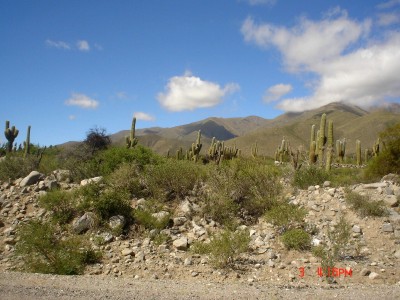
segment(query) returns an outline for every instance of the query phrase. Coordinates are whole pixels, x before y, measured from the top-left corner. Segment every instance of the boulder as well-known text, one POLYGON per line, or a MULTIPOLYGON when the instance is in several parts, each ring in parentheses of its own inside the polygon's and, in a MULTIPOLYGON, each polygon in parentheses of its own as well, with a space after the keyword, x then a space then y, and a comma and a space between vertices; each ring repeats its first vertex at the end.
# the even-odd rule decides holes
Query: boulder
POLYGON ((37 171, 32 171, 29 175, 22 179, 22 181, 18 184, 22 187, 23 187, 35 184, 36 183, 42 178, 45 176, 37 171))
POLYGON ((178 250, 187 250, 188 246, 188 239, 186 237, 182 237, 177 239, 173 242, 173 246, 178 250))
POLYGON ((103 178, 102 176, 97 176, 99 177, 94 177, 89 179, 85 179, 80 182, 80 185, 83 186, 88 185, 86 184, 96 183, 100 182, 103 178))
POLYGON ((87 212, 82 216, 74 221, 72 226, 75 233, 76 232, 78 234, 84 233, 85 232, 91 228, 94 225, 95 221, 95 217, 93 213, 89 212, 87 212))
POLYGON ((111 229, 123 228, 125 226, 126 222, 126 220, 124 216, 120 215, 115 215, 117 216, 112 216, 109 220, 109 225, 111 229))

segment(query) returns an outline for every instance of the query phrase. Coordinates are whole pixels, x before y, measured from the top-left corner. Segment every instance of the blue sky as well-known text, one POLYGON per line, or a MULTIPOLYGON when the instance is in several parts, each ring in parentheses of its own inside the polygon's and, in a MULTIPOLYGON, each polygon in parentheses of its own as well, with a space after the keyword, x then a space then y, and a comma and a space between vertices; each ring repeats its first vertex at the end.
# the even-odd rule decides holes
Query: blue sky
MULTIPOLYGON (((43 145, 57 144, 72 140, 82 140, 89 129, 96 126, 105 128, 109 134, 129 128, 132 116, 136 114, 138 128, 158 126, 169 127, 189 123, 213 116, 222 117, 243 117, 251 115, 271 118, 288 111, 300 111, 315 108, 333 101, 340 101, 365 106, 400 101, 400 0, 375 1, 257 0, 148 0, 144 1, 64 0, 11 1, 0 0, 0 97, 1 101, 0 122, 8 120, 21 131, 16 142, 24 141, 27 126, 32 125, 31 142, 43 145)), ((0 143, 6 142, 4 136, 0 136, 0 143)))

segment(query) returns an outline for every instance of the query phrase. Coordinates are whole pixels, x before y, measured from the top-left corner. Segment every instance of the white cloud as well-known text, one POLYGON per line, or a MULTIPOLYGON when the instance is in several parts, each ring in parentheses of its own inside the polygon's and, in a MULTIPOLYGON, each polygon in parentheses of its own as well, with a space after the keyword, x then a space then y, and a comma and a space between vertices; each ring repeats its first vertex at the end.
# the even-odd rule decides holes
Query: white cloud
POLYGON ((187 72, 182 76, 176 76, 171 78, 165 88, 165 92, 157 94, 157 98, 161 105, 168 110, 173 111, 196 110, 194 109, 201 108, 212 107, 222 102, 223 97, 238 90, 240 85, 233 83, 231 83, 222 88, 217 84, 212 82, 206 81, 194 76, 187 72))
POLYGON ((400 97, 400 82, 398 78, 398 71, 400 67, 400 33, 384 33, 385 39, 379 40, 369 40, 368 35, 372 24, 370 20, 358 21, 349 19, 346 12, 342 11, 340 15, 332 15, 319 21, 313 21, 303 18, 298 25, 292 28, 280 27, 270 24, 256 24, 253 19, 248 18, 244 21, 241 30, 245 40, 254 43, 263 48, 270 46, 276 47, 282 55, 283 63, 288 72, 300 74, 308 73, 317 76, 312 85, 313 90, 311 95, 304 97, 285 99, 279 102, 278 107, 286 111, 301 111, 318 107, 332 102, 341 101, 362 106, 367 106, 386 101, 396 97, 400 97))
POLYGON ((247 18, 244 22, 241 29, 243 35, 246 41, 253 42, 257 45, 262 47, 266 47, 270 45, 277 47, 282 53, 287 69, 292 72, 297 72, 301 70, 309 70, 339 55, 352 44, 359 40, 361 37, 369 32, 371 21, 367 20, 361 23, 348 19, 346 11, 342 11, 342 13, 338 18, 334 19, 327 18, 319 22, 314 22, 307 19, 303 18, 298 25, 290 29, 269 24, 265 24, 257 25, 252 18, 247 18))
POLYGON ((137 120, 150 121, 154 121, 155 119, 155 117, 149 114, 142 112, 135 112, 134 114, 134 118, 135 116, 137 120))
POLYGON ((65 101, 65 105, 72 106, 77 106, 86 109, 94 109, 98 107, 99 103, 98 101, 87 96, 83 94, 75 93, 73 93, 71 97, 65 101))
POLYGON ((48 39, 45 42, 45 43, 47 46, 59 49, 70 50, 71 48, 69 44, 63 41, 55 41, 48 39))
POLYGON ((89 43, 85 40, 79 40, 79 42, 78 40, 76 44, 78 49, 78 50, 83 51, 90 51, 90 47, 89 43))
POLYGON ((121 92, 117 92, 115 95, 115 98, 122 100, 127 99, 128 97, 126 92, 122 91, 119 91, 121 92))
POLYGON ((69 115, 68 118, 70 120, 75 120, 76 118, 76 116, 74 115, 69 115))
POLYGON ((378 15, 378 24, 382 26, 388 26, 393 24, 400 23, 400 15, 395 13, 383 13, 378 15))
POLYGON ((292 91, 292 86, 289 84, 278 84, 273 86, 272 86, 268 89, 266 91, 263 97, 263 101, 267 103, 279 100, 280 99, 285 95, 292 91))
POLYGON ((395 6, 400 5, 400 0, 389 0, 391 1, 384 2, 377 5, 377 8, 382 9, 386 9, 391 8, 395 6))

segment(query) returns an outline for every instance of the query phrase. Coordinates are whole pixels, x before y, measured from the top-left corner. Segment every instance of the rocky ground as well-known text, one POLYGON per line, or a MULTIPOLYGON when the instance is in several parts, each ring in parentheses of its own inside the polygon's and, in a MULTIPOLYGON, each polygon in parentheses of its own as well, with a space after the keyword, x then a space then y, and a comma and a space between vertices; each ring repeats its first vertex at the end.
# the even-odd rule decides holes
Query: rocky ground
MULTIPOLYGON (((213 221, 200 218, 196 213, 198 209, 196 197, 187 197, 170 217, 174 225, 162 232, 171 239, 168 243, 157 243, 147 236, 115 236, 110 232, 96 232, 86 233, 93 242, 93 247, 104 252, 102 263, 87 267, 86 276, 65 277, 15 273, 21 265, 21 260, 13 254, 18 240, 16 233, 18 223, 35 218, 45 218, 50 214, 38 206, 36 199, 50 188, 58 185, 64 189, 73 189, 79 185, 66 182, 62 172, 57 172, 46 178, 35 174, 11 183, 0 183, 0 269, 3 273, 0 280, 0 293, 3 299, 53 298, 68 299, 73 292, 74 299, 138 299, 151 299, 212 299, 222 298, 239 299, 252 298, 257 299, 317 295, 321 290, 329 298, 346 295, 351 299, 358 299, 365 294, 368 299, 380 297, 394 300, 400 293, 400 218, 398 204, 400 189, 396 176, 387 176, 377 183, 352 185, 351 190, 361 194, 369 194, 374 201, 384 200, 389 216, 373 218, 369 217, 362 218, 346 206, 344 188, 333 188, 328 181, 322 186, 312 186, 305 190, 289 190, 287 196, 291 202, 305 207, 308 211, 306 222, 317 229, 313 239, 314 245, 326 242, 326 230, 334 226, 343 214, 352 225, 351 245, 344 260, 337 263, 336 268, 346 270, 347 275, 335 276, 335 283, 330 284, 316 272, 322 263, 309 252, 288 251, 284 248, 274 227, 261 218, 256 225, 247 227, 251 235, 250 250, 241 256, 234 269, 216 270, 210 265, 208 257, 194 254, 190 251, 190 246, 195 240, 204 241, 208 239, 209 233, 219 231, 219 225, 213 221), (100 238, 106 243, 100 246, 94 242, 100 238), (116 298, 110 296, 121 291, 121 296, 116 298), (130 294, 135 293, 135 298, 130 294)), ((84 231, 90 213, 73 222, 76 231, 84 231)), ((124 220, 116 216, 109 221, 111 226, 117 225, 124 220)), ((132 199, 132 206, 144 205, 145 199, 132 199)), ((160 211, 159 216, 163 217, 165 213, 160 211)))

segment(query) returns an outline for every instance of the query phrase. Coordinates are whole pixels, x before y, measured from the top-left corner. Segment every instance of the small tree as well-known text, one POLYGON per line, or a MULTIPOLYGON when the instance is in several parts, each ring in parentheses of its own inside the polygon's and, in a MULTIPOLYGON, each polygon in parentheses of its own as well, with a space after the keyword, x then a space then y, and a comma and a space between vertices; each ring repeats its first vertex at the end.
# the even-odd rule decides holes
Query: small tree
POLYGON ((107 147, 111 144, 111 140, 110 138, 106 133, 106 129, 102 128, 94 127, 96 128, 91 128, 87 133, 85 141, 84 139, 84 144, 89 147, 89 148, 92 152, 93 153, 99 150, 103 150, 109 148, 107 147))

